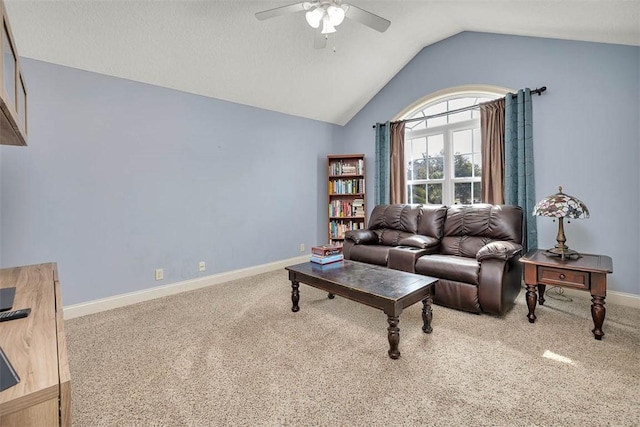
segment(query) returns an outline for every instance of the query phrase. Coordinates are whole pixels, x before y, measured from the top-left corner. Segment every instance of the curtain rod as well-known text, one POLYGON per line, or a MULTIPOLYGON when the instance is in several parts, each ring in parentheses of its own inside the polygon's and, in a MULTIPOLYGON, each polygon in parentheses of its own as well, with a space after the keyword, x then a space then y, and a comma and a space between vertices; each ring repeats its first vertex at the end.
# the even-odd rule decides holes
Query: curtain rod
MULTIPOLYGON (((480 107, 480 104, 471 106, 465 107, 458 109, 445 112, 422 117, 397 121, 390 123, 395 123, 404 121, 405 123, 410 122, 426 120, 426 119, 439 117, 460 112, 462 112, 475 109, 480 107)), ((536 94, 540 95, 547 90, 546 86, 540 87, 530 91, 531 94, 536 94)), ((376 128, 376 124, 371 127, 376 128)), ((517 96, 516 94, 512 94, 512 96, 517 96)))

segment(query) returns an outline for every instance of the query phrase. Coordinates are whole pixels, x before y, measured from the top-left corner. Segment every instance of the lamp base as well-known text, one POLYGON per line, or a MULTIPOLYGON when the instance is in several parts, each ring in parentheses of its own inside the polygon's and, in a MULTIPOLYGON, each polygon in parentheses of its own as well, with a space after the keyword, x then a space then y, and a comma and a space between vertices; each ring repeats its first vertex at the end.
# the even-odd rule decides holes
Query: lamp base
POLYGON ((577 259, 582 257, 577 251, 570 249, 566 247, 565 248, 561 248, 553 247, 555 248, 548 249, 543 253, 547 256, 559 257, 563 260, 568 259, 577 259))

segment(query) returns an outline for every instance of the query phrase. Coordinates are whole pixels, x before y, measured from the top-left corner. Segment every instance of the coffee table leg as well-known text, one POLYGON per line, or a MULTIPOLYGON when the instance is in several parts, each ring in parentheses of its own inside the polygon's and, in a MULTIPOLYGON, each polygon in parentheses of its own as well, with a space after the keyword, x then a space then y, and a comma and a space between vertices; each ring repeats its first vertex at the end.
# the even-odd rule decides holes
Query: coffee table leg
POLYGON ((292 282, 292 295, 291 299, 293 304, 292 309, 293 312, 298 312, 299 310, 299 304, 298 306, 299 300, 299 282, 293 281, 292 282))
POLYGON ((423 323, 423 327, 422 329, 424 333, 431 333, 432 331, 431 323, 432 319, 432 298, 433 297, 429 296, 422 301, 423 305, 422 313, 423 323))
POLYGON ((526 300, 528 308, 528 313, 527 317, 530 323, 534 323, 536 319, 534 312, 537 301, 537 296, 536 291, 537 286, 535 285, 526 284, 526 300))
POLYGON ((388 331, 388 339, 390 346, 388 353, 390 358, 394 359, 398 359, 400 356, 400 352, 398 348, 400 338, 398 325, 399 321, 399 316, 388 316, 387 320, 389 324, 388 331))
POLYGON ((592 295, 592 299, 591 312, 594 324, 594 328, 592 331, 596 340, 601 340, 605 334, 602 330, 602 326, 604 321, 606 312, 605 305, 605 297, 601 296, 592 295))

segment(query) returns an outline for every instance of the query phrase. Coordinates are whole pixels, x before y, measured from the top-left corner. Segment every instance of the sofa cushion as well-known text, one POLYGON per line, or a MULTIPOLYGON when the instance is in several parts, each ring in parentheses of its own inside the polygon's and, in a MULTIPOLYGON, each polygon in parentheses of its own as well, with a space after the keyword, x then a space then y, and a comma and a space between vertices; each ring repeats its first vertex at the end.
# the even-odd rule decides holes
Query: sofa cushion
POLYGON ((422 205, 396 204, 391 205, 378 205, 373 209, 368 226, 369 230, 384 229, 390 229, 413 234, 417 233, 418 229, 418 219, 422 211, 422 205))
POLYGON ((442 240, 442 254, 469 257, 476 257, 478 251, 485 245, 493 241, 513 241, 521 244, 522 229, 522 210, 519 206, 479 204, 473 205, 455 205, 448 208, 444 226, 444 236, 442 240))
POLYGON ((378 235, 372 231, 367 229, 359 229, 357 230, 350 230, 345 233, 345 241, 350 240, 357 244, 377 244, 379 239, 378 235))
POLYGON ((407 246, 424 249, 429 248, 434 248, 436 249, 440 242, 437 238, 427 236, 418 234, 416 235, 412 235, 399 240, 399 245, 403 246, 407 246))
POLYGON ((521 245, 511 242, 495 241, 486 245, 479 250, 476 256, 477 261, 482 261, 486 259, 497 259, 506 261, 521 253, 522 249, 523 249, 521 245))
POLYGON ((447 212, 447 207, 443 205, 423 205, 421 209, 422 210, 421 215, 418 220, 418 227, 417 234, 435 238, 439 240, 443 237, 445 219, 447 212))
POLYGON ((399 242, 406 240, 411 237, 416 235, 415 234, 397 230, 393 229, 378 229, 372 231, 378 235, 378 244, 388 246, 397 246, 402 244, 399 242))
POLYGON ((446 236, 442 239, 441 246, 441 253, 447 255, 453 255, 463 257, 476 258, 478 251, 488 243, 492 241, 490 238, 473 236, 446 236))
POLYGON ((479 277, 480 263, 474 258, 470 258, 457 256, 433 254, 435 255, 426 255, 419 258, 416 263, 415 268, 416 273, 448 280, 467 283, 475 285, 479 285, 479 277))
POLYGON ((388 254, 391 246, 375 245, 356 245, 350 248, 349 259, 354 261, 358 261, 383 266, 387 266, 388 254))

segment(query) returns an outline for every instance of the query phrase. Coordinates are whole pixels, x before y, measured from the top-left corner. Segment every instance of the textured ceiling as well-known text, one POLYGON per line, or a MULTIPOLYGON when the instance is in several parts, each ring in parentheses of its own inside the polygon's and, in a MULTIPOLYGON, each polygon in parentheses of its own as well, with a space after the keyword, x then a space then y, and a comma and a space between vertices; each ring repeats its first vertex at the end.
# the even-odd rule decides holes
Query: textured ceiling
POLYGON ((390 20, 392 24, 384 34, 346 19, 324 50, 313 49, 313 32, 301 13, 260 21, 253 16, 256 12, 289 4, 296 0, 269 1, 103 0, 5 0, 19 54, 24 57, 133 80, 336 124, 345 124, 401 69, 424 47, 464 30, 634 45, 640 45, 640 0, 554 0, 548 1, 528 0, 430 0, 416 1, 398 0, 376 1, 354 0, 350 3, 390 20))

